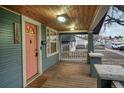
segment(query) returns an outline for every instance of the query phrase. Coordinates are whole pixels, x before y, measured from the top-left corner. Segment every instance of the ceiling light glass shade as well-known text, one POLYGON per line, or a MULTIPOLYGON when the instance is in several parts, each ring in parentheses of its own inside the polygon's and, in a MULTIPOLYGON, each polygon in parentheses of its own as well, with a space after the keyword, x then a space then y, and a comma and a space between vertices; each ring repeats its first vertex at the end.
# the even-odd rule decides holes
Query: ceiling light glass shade
POLYGON ((57 19, 57 20, 61 22, 65 22, 66 20, 66 18, 62 16, 58 16, 57 19))

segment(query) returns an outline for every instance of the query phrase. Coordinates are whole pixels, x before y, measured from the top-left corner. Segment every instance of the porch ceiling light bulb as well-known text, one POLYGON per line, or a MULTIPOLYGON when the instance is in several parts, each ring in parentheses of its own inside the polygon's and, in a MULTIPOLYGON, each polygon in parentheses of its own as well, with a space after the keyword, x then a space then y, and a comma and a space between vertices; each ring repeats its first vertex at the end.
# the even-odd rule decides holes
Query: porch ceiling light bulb
POLYGON ((58 15, 57 20, 61 22, 65 22, 66 20, 67 19, 63 16, 59 16, 58 15))
POLYGON ((69 30, 73 31, 76 29, 72 28, 69 30))

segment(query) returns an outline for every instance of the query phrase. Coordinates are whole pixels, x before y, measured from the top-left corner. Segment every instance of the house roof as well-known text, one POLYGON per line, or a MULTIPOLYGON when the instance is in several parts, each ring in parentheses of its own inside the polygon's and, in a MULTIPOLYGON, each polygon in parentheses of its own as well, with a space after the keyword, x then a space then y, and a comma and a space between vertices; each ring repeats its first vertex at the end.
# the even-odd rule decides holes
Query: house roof
POLYGON ((62 43, 75 42, 76 40, 75 41, 75 36, 73 35, 62 35, 61 37, 61 41, 62 43))

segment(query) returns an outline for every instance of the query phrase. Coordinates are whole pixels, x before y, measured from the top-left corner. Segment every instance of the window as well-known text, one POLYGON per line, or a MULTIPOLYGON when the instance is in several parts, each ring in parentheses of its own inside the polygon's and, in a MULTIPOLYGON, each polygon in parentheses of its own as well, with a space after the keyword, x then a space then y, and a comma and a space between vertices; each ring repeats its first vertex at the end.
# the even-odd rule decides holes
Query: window
POLYGON ((57 31, 56 31, 53 29, 47 27, 46 32, 47 48, 46 46, 47 56, 47 57, 55 54, 58 53, 58 35, 57 31))

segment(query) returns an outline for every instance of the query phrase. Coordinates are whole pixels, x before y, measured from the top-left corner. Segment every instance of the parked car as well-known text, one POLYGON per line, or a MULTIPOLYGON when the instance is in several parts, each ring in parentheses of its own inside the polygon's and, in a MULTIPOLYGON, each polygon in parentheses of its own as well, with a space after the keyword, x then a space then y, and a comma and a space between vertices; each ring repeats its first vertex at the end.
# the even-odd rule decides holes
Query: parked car
POLYGON ((124 45, 121 45, 123 46, 119 46, 121 47, 118 49, 123 50, 124 50, 124 45))
POLYGON ((115 42, 113 43, 112 44, 112 48, 115 49, 120 49, 121 46, 124 46, 124 43, 119 42, 115 42))
POLYGON ((119 45, 114 43, 112 43, 112 48, 114 49, 118 49, 119 47, 119 45))

